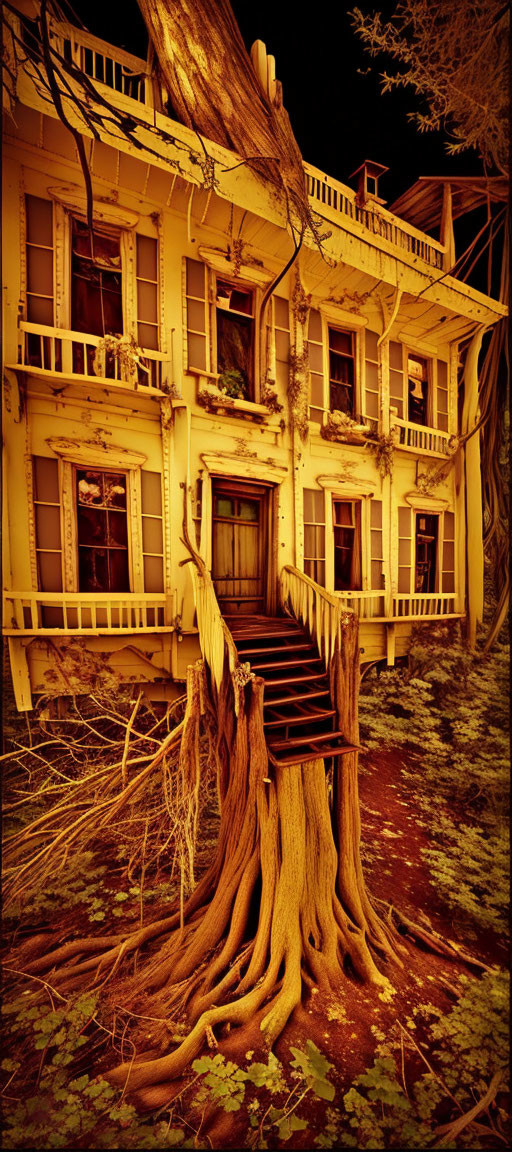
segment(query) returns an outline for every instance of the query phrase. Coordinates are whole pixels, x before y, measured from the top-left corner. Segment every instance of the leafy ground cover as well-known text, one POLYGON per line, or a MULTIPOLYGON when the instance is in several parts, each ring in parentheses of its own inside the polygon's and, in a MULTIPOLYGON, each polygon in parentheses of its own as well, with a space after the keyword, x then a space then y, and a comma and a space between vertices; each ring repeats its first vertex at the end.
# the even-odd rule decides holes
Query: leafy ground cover
MULTIPOLYGON (((404 942, 406 974, 393 994, 347 980, 336 995, 312 988, 272 1053, 263 1050, 257 1018, 242 1062, 229 1031, 196 1061, 157 1111, 144 1116, 102 1077, 111 1064, 135 1056, 127 1031, 122 975, 88 990, 61 994, 50 978, 23 980, 20 974, 42 933, 56 942, 96 931, 116 933, 166 911, 182 883, 169 833, 169 814, 158 777, 112 830, 76 847, 61 872, 26 890, 7 910, 5 975, 12 984, 3 1005, 4 1046, 2 1098, 5 1148, 411 1148, 450 1147, 492 1149, 507 1145, 507 992, 505 930, 505 851, 508 654, 504 646, 482 660, 468 656, 455 631, 416 636, 408 667, 367 677, 361 699, 362 740, 361 797, 365 867, 370 890, 383 905, 392 899, 410 916, 471 951, 485 963, 480 970, 404 942), (135 850, 145 836, 145 851, 135 850)), ((66 778, 98 770, 98 762, 117 764, 125 746, 125 731, 135 703, 128 693, 110 712, 92 700, 61 716, 9 721, 14 750, 8 774, 7 830, 19 829, 44 810, 66 778)), ((215 788, 202 800, 195 875, 200 876, 216 836, 215 788)), ((136 723, 136 751, 169 730, 180 717, 150 711, 141 702, 136 723)), ((164 1026, 177 1039, 181 1023, 141 1019, 148 1040, 164 1026)), ((138 954, 129 961, 136 972, 138 954)))

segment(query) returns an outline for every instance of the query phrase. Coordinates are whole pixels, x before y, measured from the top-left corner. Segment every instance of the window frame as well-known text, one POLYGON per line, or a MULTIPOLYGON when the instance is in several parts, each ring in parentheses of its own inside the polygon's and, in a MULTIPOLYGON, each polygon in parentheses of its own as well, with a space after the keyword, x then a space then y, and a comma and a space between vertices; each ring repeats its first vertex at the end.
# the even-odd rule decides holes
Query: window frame
POLYGON ((436 353, 423 351, 416 345, 406 344, 396 340, 402 349, 402 369, 394 368, 389 364, 389 372, 393 371, 402 372, 403 387, 402 398, 404 409, 403 417, 394 411, 393 397, 390 391, 389 398, 390 420, 395 418, 413 426, 418 429, 427 429, 431 431, 439 431, 445 434, 452 432, 451 367, 450 359, 446 360, 436 353), (424 361, 427 367, 427 421, 424 425, 410 419, 409 410, 409 381, 408 362, 409 358, 424 361), (446 378, 447 412, 442 414, 446 416, 447 429, 439 428, 438 398, 438 360, 446 364, 446 378))
POLYGON ((248 387, 249 395, 237 398, 250 403, 258 402, 260 393, 258 368, 259 364, 259 304, 256 286, 247 284, 239 279, 233 279, 218 272, 210 272, 212 279, 210 287, 211 308, 210 325, 211 363, 215 366, 214 373, 218 382, 220 378, 218 359, 218 311, 225 311, 234 315, 251 319, 251 348, 250 355, 252 380, 248 380, 248 387), (219 309, 218 300, 218 290, 219 282, 235 291, 247 294, 251 297, 252 309, 251 314, 236 311, 232 309, 219 309))
MULTIPOLYGON (((308 373, 308 419, 310 430, 318 430, 326 424, 333 410, 330 406, 330 343, 329 330, 338 331, 351 337, 353 350, 352 357, 354 368, 353 399, 353 413, 351 419, 358 421, 363 409, 365 382, 365 342, 363 333, 366 326, 364 321, 358 323, 355 317, 336 315, 334 308, 328 308, 321 302, 315 306, 320 316, 322 328, 322 342, 323 409, 311 404, 311 380, 308 373), (317 412, 322 412, 322 420, 316 420, 311 417, 311 407, 317 412)), ((310 339, 308 330, 305 343, 320 345, 320 341, 310 339)))
MULTIPOLYGON (((133 588, 131 557, 132 549, 132 534, 130 528, 130 475, 129 471, 117 469, 113 467, 95 466, 88 468, 84 463, 72 465, 72 475, 74 494, 74 524, 76 536, 76 591, 82 592, 79 586, 80 582, 80 570, 79 553, 80 549, 78 520, 79 510, 77 477, 79 472, 88 471, 99 472, 103 475, 110 474, 123 476, 126 480, 126 495, 124 512, 126 517, 127 540, 126 549, 121 549, 127 553, 128 580, 129 588, 118 592, 110 588, 103 589, 96 594, 112 593, 114 595, 131 595, 133 588)), ((95 594, 84 590, 83 595, 95 594)), ((111 546, 107 545, 103 546, 108 550, 111 546)))

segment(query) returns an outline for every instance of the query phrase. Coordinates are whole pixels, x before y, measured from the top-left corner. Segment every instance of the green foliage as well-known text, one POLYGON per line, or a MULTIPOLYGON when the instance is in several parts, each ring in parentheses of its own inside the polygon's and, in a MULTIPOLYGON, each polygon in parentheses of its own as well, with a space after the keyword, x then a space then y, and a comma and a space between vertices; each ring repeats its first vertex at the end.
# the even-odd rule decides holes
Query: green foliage
POLYGON ((468 917, 482 928, 491 928, 499 932, 506 932, 508 923, 509 893, 508 873, 509 857, 509 843, 505 834, 466 824, 456 824, 448 817, 441 813, 438 817, 436 834, 442 838, 442 846, 422 850, 422 854, 428 862, 433 882, 442 893, 448 905, 466 921, 468 917))
POLYGON ((15 901, 4 910, 7 917, 17 919, 32 920, 40 926, 48 921, 52 921, 57 913, 61 916, 63 911, 83 906, 91 922, 104 920, 106 900, 103 879, 108 869, 104 866, 95 865, 93 852, 76 853, 66 863, 66 867, 54 877, 54 880, 48 879, 43 890, 29 892, 22 903, 15 901))
POLYGON ((235 399, 247 399, 247 386, 243 375, 241 371, 237 369, 224 369, 219 377, 218 384, 219 389, 227 395, 235 399))
POLYGON ((484 1094, 494 1073, 501 1069, 507 1071, 509 1060, 509 974, 501 969, 486 973, 479 979, 460 976, 465 991, 449 1014, 443 1016, 430 1005, 418 1011, 438 1017, 430 1026, 430 1035, 435 1044, 437 1061, 443 1066, 443 1079, 450 1089, 457 1092, 461 1103, 473 1104, 473 1093, 484 1094))
POLYGON ((508 845, 506 821, 508 802, 509 755, 508 708, 509 649, 503 644, 486 656, 470 653, 452 624, 419 627, 411 643, 408 667, 386 671, 365 681, 360 699, 360 721, 363 740, 371 751, 391 746, 404 750, 404 775, 414 789, 415 801, 426 815, 434 844, 423 852, 432 872, 432 882, 462 920, 503 931, 507 913, 507 859, 508 845))

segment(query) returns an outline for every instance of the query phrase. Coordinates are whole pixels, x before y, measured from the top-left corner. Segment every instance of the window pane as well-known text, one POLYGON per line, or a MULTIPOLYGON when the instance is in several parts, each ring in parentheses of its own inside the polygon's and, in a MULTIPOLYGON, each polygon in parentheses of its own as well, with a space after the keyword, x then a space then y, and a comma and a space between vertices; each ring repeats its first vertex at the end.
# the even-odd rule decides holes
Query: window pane
POLYGON ((374 392, 378 392, 378 365, 368 360, 366 363, 366 387, 374 392))
POLYGON ((370 330, 366 330, 365 335, 365 342, 366 356, 371 359, 376 361, 378 358, 378 335, 370 330))
POLYGON ((157 281, 157 241, 153 238, 137 235, 137 276, 150 280, 157 281))
POLYGON ((399 507, 398 510, 398 515, 399 535, 402 537, 411 537, 411 514, 409 508, 399 507))
POLYGON ((142 516, 143 553, 148 553, 163 554, 162 520, 142 516))
POLYGON ((443 592, 448 593, 454 593, 455 591, 454 572, 445 572, 443 575, 443 592))
POLYGON ((87 471, 77 471, 77 487, 78 501, 79 505, 96 506, 102 506, 104 501, 103 490, 103 478, 101 472, 87 471))
POLYGON ((206 329, 205 322, 205 305, 202 301, 192 300, 188 300, 188 317, 187 324, 188 328, 204 334, 206 329))
POLYGON ((143 514, 161 515, 162 510, 161 477, 159 473, 142 470, 141 475, 142 509, 143 514))
POLYGON ((379 401, 377 393, 369 392, 367 391, 365 395, 365 414, 372 419, 378 419, 379 413, 379 401))
POLYGON ((310 408, 309 415, 309 419, 314 422, 318 423, 320 426, 323 422, 323 416, 324 412, 323 407, 320 411, 316 408, 310 408))
POLYGON ((52 211, 52 202, 32 195, 26 195, 27 219, 27 241, 31 244, 36 244, 51 247, 53 242, 52 211))
POLYGON ((193 334, 189 334, 188 341, 188 361, 189 367, 194 367, 201 370, 206 370, 206 337, 193 334))
POLYGON ((258 502, 241 500, 239 502, 238 514, 242 520, 258 521, 259 517, 259 506, 258 502))
POLYGON ((140 321, 155 323, 157 322, 157 285, 139 280, 137 284, 138 316, 140 321))
POLYGON ((382 526, 382 501, 373 499, 370 502, 371 527, 379 530, 382 526))
POLYGON ((35 511, 36 519, 36 533, 37 547, 45 549, 60 549, 61 545, 60 516, 60 509, 56 507, 41 505, 36 505, 35 511))
POLYGON ((62 591, 62 576, 61 553, 52 553, 38 552, 39 585, 41 591, 62 591))
POLYGON ((34 470, 34 494, 36 500, 59 504, 58 466, 58 462, 54 459, 36 456, 33 460, 34 470))
POLYGON ((330 349, 348 355, 352 355, 352 334, 332 329, 329 329, 329 345, 330 349))
POLYGON ((403 374, 395 371, 390 371, 390 395, 393 400, 402 398, 403 394, 403 374))
MULTIPOLYGON (((137 336, 139 347, 150 350, 158 350, 159 343, 158 336, 158 325, 154 325, 143 323, 138 323, 137 336)), ((143 373, 143 379, 148 383, 148 378, 143 373)))
POLYGON ((322 372, 323 368, 323 356, 322 347, 319 345, 309 343, 309 367, 311 371, 322 372))
POLYGON ((107 515, 106 510, 90 507, 85 507, 79 506, 77 518, 78 526, 78 537, 79 545, 101 545, 107 543, 107 515))
POLYGON ((110 510, 108 513, 107 529, 108 533, 108 544, 115 546, 127 548, 127 521, 125 511, 117 511, 110 510))
POLYGON ((382 533, 380 530, 373 530, 371 532, 371 556, 375 559, 382 559, 383 554, 382 533))
POLYGON ((312 490, 304 489, 303 495, 304 501, 304 522, 311 523, 314 519, 314 500, 313 502, 314 493, 312 490))
POLYGON ((249 395, 250 384, 252 377, 252 340, 253 324, 252 320, 236 317, 232 314, 217 309, 217 369, 219 373, 227 371, 236 373, 240 378, 240 387, 246 399, 249 395))
POLYGON ((32 323, 53 326, 54 315, 53 306, 53 299, 45 299, 41 297, 33 296, 27 296, 27 315, 28 321, 32 323))
POLYGON ((109 591, 108 576, 107 549, 80 547, 79 552, 79 590, 86 592, 109 591))
POLYGON ((205 267, 201 262, 186 258, 186 271, 187 295, 194 296, 203 299, 205 298, 205 267))
POLYGON ((371 560, 371 585, 372 589, 382 589, 384 585, 382 567, 381 561, 377 560, 371 560))
POLYGON ((324 394, 323 378, 315 374, 311 375, 311 383, 310 387, 311 395, 311 402, 313 406, 323 408, 323 392, 324 394))
POLYGON ((120 549, 114 549, 108 551, 109 573, 109 591, 118 592, 124 592, 129 590, 128 556, 127 551, 120 549))
POLYGON ((53 251, 41 248, 33 247, 27 247, 27 286, 28 292, 48 296, 53 296, 53 251))
POLYGON ((144 583, 145 591, 149 593, 163 592, 163 562, 159 557, 144 556, 144 583))
POLYGON ((105 473, 103 476, 103 496, 104 502, 108 507, 126 508, 126 478, 123 474, 119 475, 111 473, 105 473))
POLYGON ((274 296, 275 320, 276 325, 287 330, 289 327, 289 309, 287 300, 278 296, 274 296))
POLYGON ((438 429, 444 431, 448 431, 448 418, 447 414, 439 413, 438 416, 438 429))
POLYGON ((334 525, 353 525, 353 513, 352 504, 349 502, 335 500, 333 505, 334 517, 334 525))
POLYGON ((276 360, 287 361, 289 356, 289 335, 287 331, 277 331, 275 336, 276 346, 276 360))
POLYGON ((444 534, 445 540, 454 540, 455 535, 454 531, 455 523, 455 517, 453 512, 446 511, 444 515, 444 534))
POLYGON ((216 515, 222 517, 234 517, 234 503, 231 498, 223 497, 216 497, 216 515))
POLYGON ((401 344, 394 341, 390 341, 389 348, 389 358, 390 368, 403 370, 403 348, 401 344))
POLYGON ((324 492, 321 490, 313 490, 314 510, 314 519, 317 523, 324 524, 325 522, 324 499, 324 492))
POLYGON ((407 539, 401 539, 399 542, 399 564, 404 565, 410 565, 411 561, 411 541, 407 539))
POLYGON ((316 534, 315 543, 315 551, 314 555, 318 557, 325 557, 325 527, 321 526, 317 526, 315 530, 316 534))
POLYGON ((443 549, 443 567, 447 570, 454 571, 455 547, 453 542, 445 541, 443 549))
POLYGON ((313 558, 315 555, 315 529, 309 525, 305 525, 304 530, 304 553, 306 557, 313 558))
POLYGON ((438 384, 440 388, 442 388, 446 390, 448 386, 447 381, 447 371, 448 367, 447 363, 438 359, 437 366, 438 384))
POLYGON ((411 589, 411 573, 410 566, 406 568, 399 568, 398 581, 398 593, 409 594, 411 589))
POLYGON ((322 323, 320 314, 317 309, 311 309, 309 314, 308 335, 309 340, 314 340, 322 343, 322 323))

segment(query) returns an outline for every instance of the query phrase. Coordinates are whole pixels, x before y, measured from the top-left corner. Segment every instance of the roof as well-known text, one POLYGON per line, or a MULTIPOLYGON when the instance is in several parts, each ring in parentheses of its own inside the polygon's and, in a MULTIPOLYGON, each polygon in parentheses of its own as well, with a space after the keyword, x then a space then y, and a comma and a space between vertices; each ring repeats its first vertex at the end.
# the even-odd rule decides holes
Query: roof
POLYGON ((485 177, 444 177, 421 177, 389 207, 389 211, 409 222, 422 231, 429 232, 436 227, 440 227, 441 219, 444 187, 450 184, 452 195, 452 211, 454 219, 488 202, 506 202, 508 198, 508 182, 505 176, 485 177))

